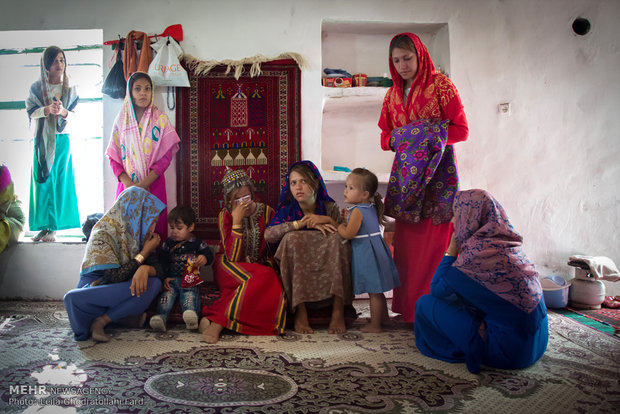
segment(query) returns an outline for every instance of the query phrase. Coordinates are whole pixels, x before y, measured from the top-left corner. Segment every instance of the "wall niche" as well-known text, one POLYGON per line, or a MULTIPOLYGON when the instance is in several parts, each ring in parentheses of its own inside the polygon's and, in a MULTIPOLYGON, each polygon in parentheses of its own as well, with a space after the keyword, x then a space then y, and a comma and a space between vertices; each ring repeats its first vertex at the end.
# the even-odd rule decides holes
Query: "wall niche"
MULTIPOLYGON (((339 88, 321 86, 323 93, 321 144, 321 164, 325 181, 343 181, 348 173, 333 170, 336 166, 352 168, 365 167, 376 173, 381 182, 387 182, 393 161, 393 153, 380 150, 380 131, 377 125, 387 87, 355 87, 339 88)), ((449 75, 450 71, 449 33, 447 23, 416 23, 369 21, 352 21, 325 19, 322 23, 322 33, 321 68, 342 69, 352 74, 363 73, 370 77, 389 76, 388 53, 389 43, 393 36, 402 32, 412 32, 418 35, 427 47, 436 67, 449 75)))

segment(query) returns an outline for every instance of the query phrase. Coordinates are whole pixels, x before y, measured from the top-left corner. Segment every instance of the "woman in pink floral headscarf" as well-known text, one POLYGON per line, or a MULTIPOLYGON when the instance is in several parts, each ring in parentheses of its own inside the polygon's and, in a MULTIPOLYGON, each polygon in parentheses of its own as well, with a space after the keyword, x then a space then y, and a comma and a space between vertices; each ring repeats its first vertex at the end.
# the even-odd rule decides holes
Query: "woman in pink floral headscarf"
MULTIPOLYGON (((106 153, 113 171, 118 180, 117 197, 126 188, 133 186, 139 186, 149 191, 165 204, 167 203, 165 180, 164 174, 178 148, 179 138, 168 117, 153 104, 153 83, 148 74, 143 72, 134 72, 127 82, 127 91, 122 108, 115 121, 110 141, 106 153)), ((157 223, 155 230, 164 240, 167 236, 167 213, 164 209, 157 223)))
POLYGON ((454 203, 454 232, 450 245, 435 274, 431 284, 431 294, 423 296, 416 303, 414 327, 417 347, 424 355, 449 362, 465 362, 470 373, 478 373, 482 364, 503 369, 519 369, 531 365, 543 355, 548 341, 548 324, 545 306, 537 271, 522 250, 522 237, 513 229, 503 208, 490 194, 482 190, 458 191, 454 203))

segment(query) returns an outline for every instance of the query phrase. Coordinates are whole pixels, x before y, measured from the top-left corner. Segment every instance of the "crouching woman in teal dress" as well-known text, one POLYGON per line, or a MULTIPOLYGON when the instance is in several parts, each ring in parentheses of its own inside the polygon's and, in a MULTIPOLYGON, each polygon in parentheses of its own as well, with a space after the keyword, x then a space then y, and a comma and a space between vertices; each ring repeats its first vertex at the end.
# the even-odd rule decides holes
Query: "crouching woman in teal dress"
POLYGON ((454 231, 450 245, 433 278, 431 285, 431 294, 423 296, 416 303, 414 328, 417 348, 426 356, 453 363, 465 363, 470 372, 479 373, 482 365, 503 369, 520 369, 535 363, 545 352, 548 340, 548 321, 542 291, 537 272, 522 250, 522 237, 513 229, 503 208, 490 194, 481 189, 457 192, 453 206, 454 218, 454 231))

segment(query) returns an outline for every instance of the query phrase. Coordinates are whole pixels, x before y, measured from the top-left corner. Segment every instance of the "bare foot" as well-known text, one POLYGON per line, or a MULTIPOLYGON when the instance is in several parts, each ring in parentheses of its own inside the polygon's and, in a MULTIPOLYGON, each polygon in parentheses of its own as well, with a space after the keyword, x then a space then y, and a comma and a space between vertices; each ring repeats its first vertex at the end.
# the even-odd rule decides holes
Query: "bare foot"
POLYGON ((37 241, 35 242, 41 241, 44 236, 48 234, 49 230, 41 230, 38 234, 31 238, 32 240, 33 241, 37 241))
POLYGON ((55 240, 55 236, 56 232, 54 231, 48 231, 41 239, 42 242, 54 242, 55 240))
POLYGON ((111 338, 104 333, 104 328, 107 324, 111 322, 111 319, 105 314, 94 320, 90 328, 92 338, 96 341, 103 342, 109 342, 111 338))
POLYGON ((380 325, 378 327, 373 325, 371 322, 360 327, 360 331, 366 333, 381 333, 383 332, 380 325))
POLYGON ((297 320, 297 317, 294 324, 294 328, 295 332, 302 334, 313 334, 314 332, 312 328, 309 324, 308 322, 304 323, 300 321, 297 320))
POLYGON ((205 342, 212 344, 214 344, 218 342, 220 334, 223 329, 223 326, 218 324, 212 321, 205 329, 202 333, 202 337, 205 342))
POLYGON ((344 318, 344 312, 336 309, 332 310, 332 316, 328 328, 328 334, 340 334, 346 332, 346 326, 344 318))
POLYGON ((298 305, 295 313, 294 328, 295 332, 302 334, 313 334, 314 332, 312 328, 309 323, 305 303, 301 303, 303 304, 298 305))
POLYGON ((211 323, 209 319, 205 317, 203 317, 200 321, 198 328, 198 332, 201 333, 203 333, 210 324, 211 323))

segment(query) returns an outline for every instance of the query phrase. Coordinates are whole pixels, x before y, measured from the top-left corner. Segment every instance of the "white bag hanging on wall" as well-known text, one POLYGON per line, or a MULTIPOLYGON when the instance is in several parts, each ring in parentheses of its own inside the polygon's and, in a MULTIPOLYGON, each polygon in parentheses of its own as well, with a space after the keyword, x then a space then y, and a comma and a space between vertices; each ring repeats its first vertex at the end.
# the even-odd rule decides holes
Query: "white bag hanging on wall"
POLYGON ((183 51, 179 44, 173 38, 169 37, 161 38, 151 46, 157 53, 149 66, 148 73, 152 79, 155 85, 164 86, 175 86, 188 87, 190 86, 187 73, 180 63, 178 58, 182 55, 183 51))

